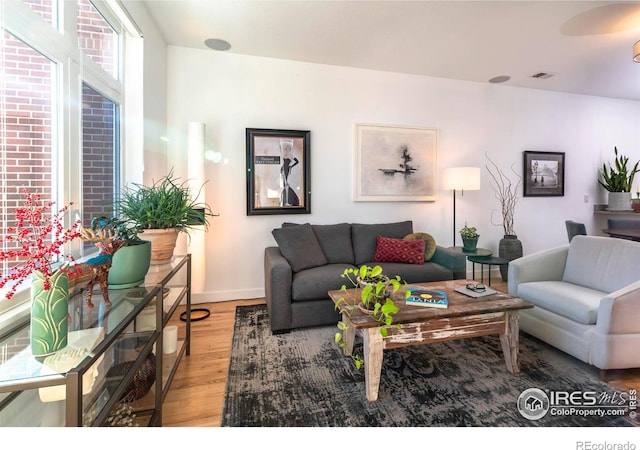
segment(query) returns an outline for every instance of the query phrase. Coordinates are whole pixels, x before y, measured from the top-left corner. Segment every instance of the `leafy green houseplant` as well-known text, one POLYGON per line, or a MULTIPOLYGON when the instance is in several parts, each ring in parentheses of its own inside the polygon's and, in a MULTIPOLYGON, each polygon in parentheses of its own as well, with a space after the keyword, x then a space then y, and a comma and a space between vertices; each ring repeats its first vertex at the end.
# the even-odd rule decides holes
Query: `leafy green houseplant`
POLYGON ((629 158, 618 153, 617 147, 614 147, 614 153, 615 157, 613 165, 603 164, 598 181, 599 184, 608 191, 608 210, 628 210, 632 209, 631 200, 631 189, 633 185, 635 174, 640 171, 639 167, 640 161, 636 162, 631 168, 629 165, 629 158))
POLYGON ((463 251, 475 251, 477 247, 477 243, 479 238, 476 227, 469 227, 465 225, 460 231, 460 234, 463 241, 463 251))
POLYGON ((603 164, 601 172, 601 178, 598 179, 599 184, 609 192, 631 192, 635 175, 640 171, 638 168, 640 161, 636 162, 632 169, 628 168, 629 158, 618 154, 617 147, 614 147, 614 152, 615 156, 614 165, 609 164, 608 168, 606 164, 603 164))
MULTIPOLYGON (((351 284, 351 289, 355 289, 354 302, 347 300, 347 285, 342 285, 341 289, 346 294, 335 303, 335 307, 344 317, 349 318, 357 308, 364 313, 369 315, 381 324, 380 332, 384 338, 388 335, 388 327, 392 325, 394 315, 400 311, 391 296, 406 284, 399 276, 391 277, 384 274, 382 268, 378 265, 371 267, 364 264, 358 268, 346 268, 340 276, 351 284)), ((340 320, 337 325, 339 331, 334 336, 335 341, 343 349, 347 344, 344 338, 348 325, 345 320, 340 320)), ((358 355, 351 355, 358 370, 364 363, 363 359, 358 355)), ((408 290, 404 296, 409 295, 408 290)))
POLYGON ((187 181, 181 181, 173 175, 173 170, 149 186, 135 183, 125 188, 117 205, 118 210, 128 228, 142 234, 142 238, 152 242, 152 264, 160 264, 168 262, 172 257, 178 233, 183 232, 188 233, 197 226, 203 226, 207 228, 209 224, 208 218, 215 215, 208 204, 195 201, 205 185, 200 187, 198 192, 192 194, 187 181))

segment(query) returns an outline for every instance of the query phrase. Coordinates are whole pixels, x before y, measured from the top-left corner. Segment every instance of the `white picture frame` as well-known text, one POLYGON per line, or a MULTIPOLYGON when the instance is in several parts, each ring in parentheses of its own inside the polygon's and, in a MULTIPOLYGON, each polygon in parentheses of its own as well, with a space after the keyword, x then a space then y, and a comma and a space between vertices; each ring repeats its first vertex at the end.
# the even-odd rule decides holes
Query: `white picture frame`
POLYGON ((432 202, 436 200, 437 174, 437 129, 424 127, 355 123, 355 148, 353 201, 409 201, 432 202))

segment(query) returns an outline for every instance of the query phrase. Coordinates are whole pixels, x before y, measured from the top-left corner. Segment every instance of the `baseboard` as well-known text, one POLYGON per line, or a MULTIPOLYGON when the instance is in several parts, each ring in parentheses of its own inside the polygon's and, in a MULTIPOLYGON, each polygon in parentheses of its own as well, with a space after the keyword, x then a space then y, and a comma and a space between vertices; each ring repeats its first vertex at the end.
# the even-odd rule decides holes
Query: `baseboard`
POLYGON ((239 290, 213 291, 198 293, 193 293, 191 297, 192 303, 193 304, 216 302, 220 302, 232 300, 240 300, 262 298, 265 296, 264 289, 243 289, 239 290))

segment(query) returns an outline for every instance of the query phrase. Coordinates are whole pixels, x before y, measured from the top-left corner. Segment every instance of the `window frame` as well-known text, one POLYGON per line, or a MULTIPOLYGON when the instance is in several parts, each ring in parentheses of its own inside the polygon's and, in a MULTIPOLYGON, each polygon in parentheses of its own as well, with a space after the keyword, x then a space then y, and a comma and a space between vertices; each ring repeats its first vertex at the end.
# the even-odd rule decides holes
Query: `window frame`
MULTIPOLYGON (((125 97, 131 96, 133 105, 142 103, 141 95, 142 69, 142 35, 117 0, 98 1, 89 0, 118 35, 117 63, 118 71, 117 79, 95 62, 79 48, 77 40, 77 0, 57 0, 57 24, 50 24, 23 2, 0 0, 2 29, 54 62, 56 68, 53 111, 52 141, 53 153, 53 199, 57 205, 73 204, 65 218, 64 226, 69 227, 78 217, 82 217, 82 84, 85 83, 117 105, 117 116, 114 121, 116 145, 119 151, 114 162, 115 166, 116 189, 122 188, 123 175, 128 172, 124 164, 128 161, 137 162, 143 160, 142 145, 143 128, 141 111, 127 108, 125 97), (136 114, 138 120, 126 122, 130 129, 126 140, 123 128, 129 109, 136 114), (140 155, 135 157, 127 156, 127 152, 140 155)), ((30 311, 28 282, 26 282, 9 302, 17 303, 5 312, 0 306, 0 332, 28 319, 30 311)), ((72 242, 68 250, 80 261, 96 251, 84 253, 82 243, 79 239, 72 242)), ((5 298, 0 298, 0 302, 6 302, 5 298)))

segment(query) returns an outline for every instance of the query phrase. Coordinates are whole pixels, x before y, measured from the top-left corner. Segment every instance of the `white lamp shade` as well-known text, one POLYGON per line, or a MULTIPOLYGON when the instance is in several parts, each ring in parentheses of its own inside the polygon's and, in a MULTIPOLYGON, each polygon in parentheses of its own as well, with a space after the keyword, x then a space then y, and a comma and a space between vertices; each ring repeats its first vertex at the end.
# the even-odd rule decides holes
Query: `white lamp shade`
POLYGON ((633 60, 636 62, 640 62, 640 41, 638 41, 634 44, 633 49, 633 60))
POLYGON ((442 176, 443 180, 443 188, 449 190, 479 190, 480 188, 481 169, 478 167, 456 167, 444 169, 442 176))

